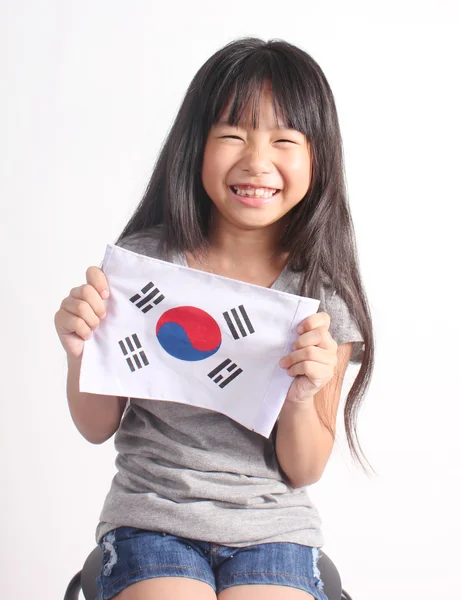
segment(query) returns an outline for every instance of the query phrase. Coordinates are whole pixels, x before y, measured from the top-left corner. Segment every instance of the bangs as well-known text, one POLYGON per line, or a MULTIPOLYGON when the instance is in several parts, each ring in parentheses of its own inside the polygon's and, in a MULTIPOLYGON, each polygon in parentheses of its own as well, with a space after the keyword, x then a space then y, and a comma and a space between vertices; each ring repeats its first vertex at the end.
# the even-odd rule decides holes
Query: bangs
POLYGON ((206 125, 206 131, 219 122, 234 126, 239 125, 245 112, 249 109, 250 123, 252 128, 258 128, 260 102, 266 91, 271 92, 274 115, 277 127, 298 130, 310 138, 312 134, 312 117, 310 108, 317 101, 312 98, 313 90, 309 88, 305 62, 298 65, 292 54, 286 56, 274 49, 264 48, 242 58, 241 62, 230 61, 228 65, 222 64, 215 71, 211 88, 214 92, 208 96, 209 106, 204 114, 208 117, 206 125))

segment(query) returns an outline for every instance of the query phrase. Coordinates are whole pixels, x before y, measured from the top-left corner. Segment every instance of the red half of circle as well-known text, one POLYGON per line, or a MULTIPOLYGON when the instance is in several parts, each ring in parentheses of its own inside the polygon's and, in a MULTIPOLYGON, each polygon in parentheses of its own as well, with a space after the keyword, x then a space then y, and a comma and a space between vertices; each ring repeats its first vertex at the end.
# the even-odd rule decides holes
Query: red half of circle
POLYGON ((219 346, 222 340, 220 329, 216 321, 207 313, 201 309, 191 306, 183 306, 168 310, 162 315, 157 323, 156 332, 158 334, 160 328, 166 323, 173 322, 183 327, 186 332, 193 347, 200 351, 209 351, 219 346))

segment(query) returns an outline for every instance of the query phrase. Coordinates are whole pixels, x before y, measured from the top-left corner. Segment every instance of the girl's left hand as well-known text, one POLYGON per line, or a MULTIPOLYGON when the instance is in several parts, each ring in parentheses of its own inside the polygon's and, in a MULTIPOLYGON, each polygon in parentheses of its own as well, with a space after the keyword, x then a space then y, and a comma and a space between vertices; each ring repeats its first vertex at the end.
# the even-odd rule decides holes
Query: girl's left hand
POLYGON ((332 337, 328 330, 330 326, 330 317, 327 313, 321 312, 310 316, 298 326, 297 331, 300 335, 294 345, 294 351, 280 360, 280 367, 287 369, 289 375, 296 377, 289 390, 286 401, 297 403, 304 402, 316 394, 332 379, 337 362, 337 353, 338 345, 332 337))

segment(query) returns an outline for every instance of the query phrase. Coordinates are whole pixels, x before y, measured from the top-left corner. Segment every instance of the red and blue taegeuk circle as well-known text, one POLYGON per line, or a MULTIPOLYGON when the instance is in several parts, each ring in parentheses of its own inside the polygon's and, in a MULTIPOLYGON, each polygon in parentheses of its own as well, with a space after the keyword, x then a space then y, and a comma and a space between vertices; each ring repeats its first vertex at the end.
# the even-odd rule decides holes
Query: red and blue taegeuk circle
POLYGON ((222 342, 222 336, 218 323, 206 312, 196 307, 190 306, 182 306, 167 310, 158 320, 156 328, 157 339, 164 350, 173 357, 186 361, 199 361, 210 357, 218 351, 222 342))

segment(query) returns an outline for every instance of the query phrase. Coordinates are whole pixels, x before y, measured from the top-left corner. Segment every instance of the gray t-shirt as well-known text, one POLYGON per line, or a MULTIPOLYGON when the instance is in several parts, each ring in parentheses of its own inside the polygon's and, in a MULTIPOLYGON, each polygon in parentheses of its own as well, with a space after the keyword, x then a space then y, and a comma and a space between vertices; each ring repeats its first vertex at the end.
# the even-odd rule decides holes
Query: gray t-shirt
MULTIPOLYGON (((121 525, 165 532, 182 537, 238 547, 269 542, 291 542, 320 548, 324 543, 318 511, 309 498, 307 487, 293 489, 287 483, 279 467, 272 437, 267 439, 217 412, 180 403, 130 398, 114 440, 117 453, 115 463, 117 470, 104 503, 95 535, 98 544, 104 534, 121 525)), ((361 362, 363 355, 363 338, 344 301, 326 285, 322 285, 319 312, 325 311, 331 316, 330 333, 337 343, 355 342, 351 362, 361 362)), ((185 255, 178 253, 168 257, 159 254, 157 228, 126 237, 119 245, 137 253, 187 266, 185 255)), ((272 287, 290 293, 298 294, 299 276, 285 268, 272 287)))

